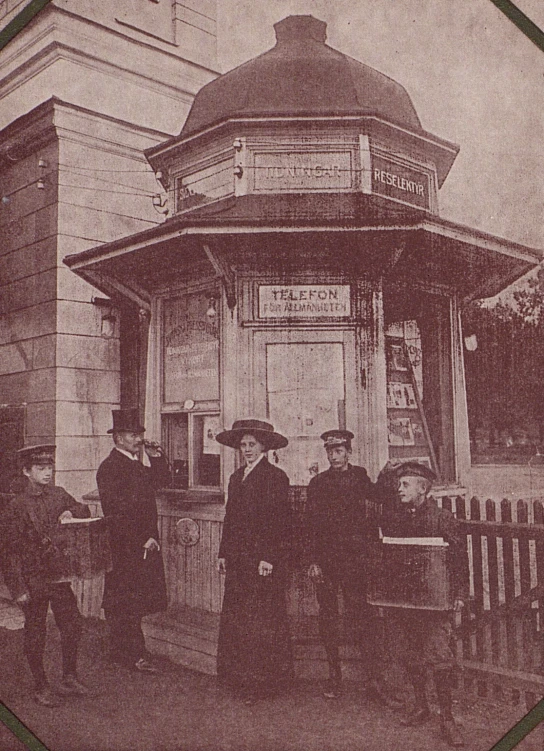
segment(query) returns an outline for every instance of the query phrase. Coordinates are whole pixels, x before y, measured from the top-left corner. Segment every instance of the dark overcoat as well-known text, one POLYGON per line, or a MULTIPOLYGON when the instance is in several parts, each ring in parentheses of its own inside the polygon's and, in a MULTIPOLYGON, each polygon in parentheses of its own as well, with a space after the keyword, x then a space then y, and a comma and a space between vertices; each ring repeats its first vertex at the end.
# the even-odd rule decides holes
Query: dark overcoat
POLYGON ((164 458, 151 458, 151 467, 145 467, 141 462, 132 460, 114 448, 97 470, 97 483, 103 512, 108 524, 112 557, 112 570, 106 573, 103 603, 104 610, 121 610, 126 613, 141 616, 165 610, 167 606, 165 578, 161 552, 148 552, 144 559, 144 544, 152 537, 159 543, 155 490, 167 480, 167 467, 164 458))
POLYGON ((318 564, 325 574, 335 574, 348 567, 360 568, 360 561, 364 557, 368 541, 377 539, 377 520, 370 511, 370 507, 367 502, 373 500, 376 493, 375 487, 364 468, 350 463, 345 471, 334 470, 330 468, 313 478, 308 485, 305 519, 308 537, 310 562, 318 564))
POLYGON ((292 529, 291 509, 288 496, 289 482, 287 475, 264 457, 244 480, 244 467, 234 472, 229 481, 228 499, 219 554, 226 562, 225 592, 220 623, 217 666, 219 679, 235 688, 253 690, 273 690, 292 678, 292 657, 286 606, 286 589, 288 582, 288 567, 292 529), (273 565, 271 576, 260 576, 257 569, 261 560, 273 565))
POLYGON ((47 539, 54 540, 56 531, 60 525, 58 519, 63 512, 69 510, 75 518, 86 518, 90 516, 88 507, 78 502, 61 487, 48 485, 36 490, 27 482, 25 489, 16 495, 7 508, 2 520, 5 527, 5 542, 6 550, 4 568, 5 580, 14 600, 26 592, 33 596, 45 589, 48 583, 59 581, 59 574, 56 557, 51 555, 49 546, 43 542, 47 539))

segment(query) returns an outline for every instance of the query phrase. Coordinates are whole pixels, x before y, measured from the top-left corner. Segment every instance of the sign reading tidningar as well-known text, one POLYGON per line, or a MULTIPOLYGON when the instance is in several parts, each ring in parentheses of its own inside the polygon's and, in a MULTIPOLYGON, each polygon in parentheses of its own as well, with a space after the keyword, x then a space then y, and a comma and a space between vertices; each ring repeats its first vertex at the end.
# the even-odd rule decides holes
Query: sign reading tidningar
POLYGON ((259 285, 259 318, 328 318, 349 317, 351 313, 350 285, 259 285))

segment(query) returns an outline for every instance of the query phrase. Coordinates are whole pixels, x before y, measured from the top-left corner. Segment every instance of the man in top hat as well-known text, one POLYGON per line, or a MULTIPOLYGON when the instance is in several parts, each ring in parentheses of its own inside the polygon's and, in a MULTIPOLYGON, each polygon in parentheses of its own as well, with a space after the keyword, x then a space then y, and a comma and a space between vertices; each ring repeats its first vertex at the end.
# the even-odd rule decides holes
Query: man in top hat
POLYGON ((324 693, 325 698, 335 698, 340 695, 342 674, 339 650, 340 641, 339 624, 339 595, 341 590, 346 611, 352 615, 357 632, 357 639, 366 676, 367 696, 391 704, 382 688, 376 621, 373 611, 366 601, 365 557, 367 542, 377 539, 378 528, 376 520, 370 519, 364 503, 374 498, 375 488, 364 468, 350 463, 353 434, 347 430, 329 430, 321 435, 330 467, 313 478, 308 485, 306 520, 309 538, 310 578, 314 581, 319 605, 319 626, 329 665, 329 678, 324 693))
POLYGON ((140 422, 137 409, 112 410, 113 426, 108 432, 113 436, 114 448, 98 469, 97 482, 103 513, 108 522, 112 559, 112 570, 105 575, 103 606, 110 633, 111 656, 114 662, 145 673, 154 673, 158 671, 147 656, 141 622, 143 616, 165 610, 167 605, 164 569, 160 549, 155 492, 158 487, 169 484, 170 478, 166 459, 159 445, 146 443, 143 436, 145 428, 140 422), (149 458, 150 467, 142 464, 144 450, 149 458))
MULTIPOLYGON (((403 721, 404 725, 413 726, 425 723, 431 716, 425 692, 427 671, 431 669, 434 678, 440 711, 442 735, 451 746, 458 747, 463 746, 463 739, 452 717, 452 689, 455 660, 451 645, 452 627, 450 613, 442 611, 399 609, 389 609, 387 618, 391 639, 407 672, 414 691, 415 706, 403 721)), ((394 471, 398 478, 398 494, 401 501, 392 500, 386 509, 382 521, 383 535, 391 537, 441 537, 448 544, 447 565, 451 579, 452 596, 451 611, 460 612, 464 605, 468 589, 468 563, 466 537, 451 512, 438 506, 428 494, 436 477, 430 468, 417 462, 409 461, 398 466, 394 471)))
POLYGON ((18 451, 24 482, 9 505, 4 517, 6 553, 4 574, 6 583, 14 599, 23 609, 25 618, 24 633, 24 649, 35 683, 34 699, 39 704, 49 707, 59 706, 63 701, 49 686, 44 668, 47 611, 50 604, 60 634, 61 642, 63 676, 60 685, 63 694, 87 696, 90 692, 78 679, 76 670, 78 646, 81 632, 81 617, 70 584, 63 575, 62 554, 55 543, 56 531, 64 518, 85 518, 89 516, 89 508, 79 503, 62 488, 52 485, 55 445, 37 445, 26 447, 18 451))

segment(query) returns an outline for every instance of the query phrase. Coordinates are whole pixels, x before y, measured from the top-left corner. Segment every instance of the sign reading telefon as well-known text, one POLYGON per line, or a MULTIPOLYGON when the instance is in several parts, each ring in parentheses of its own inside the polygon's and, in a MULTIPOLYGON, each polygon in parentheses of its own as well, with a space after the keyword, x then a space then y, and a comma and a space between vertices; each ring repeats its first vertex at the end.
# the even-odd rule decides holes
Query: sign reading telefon
POLYGON ((259 285, 259 317, 267 319, 282 318, 341 318, 350 317, 351 311, 350 285, 259 285))

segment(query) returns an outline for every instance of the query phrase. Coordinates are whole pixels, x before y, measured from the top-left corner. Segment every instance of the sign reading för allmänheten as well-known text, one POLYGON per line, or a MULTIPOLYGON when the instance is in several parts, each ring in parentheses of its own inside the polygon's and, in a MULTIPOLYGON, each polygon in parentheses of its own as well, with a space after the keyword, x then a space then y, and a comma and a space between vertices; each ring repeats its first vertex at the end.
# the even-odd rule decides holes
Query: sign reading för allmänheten
POLYGON ((350 285, 259 285, 259 318, 273 319, 278 318, 342 318, 351 316, 350 285))

